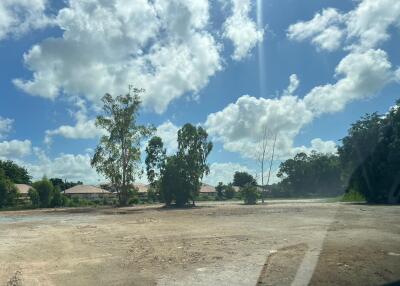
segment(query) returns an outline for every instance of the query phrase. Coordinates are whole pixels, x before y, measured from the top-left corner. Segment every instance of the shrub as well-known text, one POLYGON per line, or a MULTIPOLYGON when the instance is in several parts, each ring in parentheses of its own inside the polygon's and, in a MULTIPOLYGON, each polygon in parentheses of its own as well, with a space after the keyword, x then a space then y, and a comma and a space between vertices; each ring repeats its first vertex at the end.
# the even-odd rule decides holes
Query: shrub
POLYGON ((348 192, 344 194, 341 200, 341 201, 346 202, 362 202, 366 201, 365 197, 363 195, 353 189, 348 192))
POLYGON ((34 189, 36 189, 39 195, 40 203, 40 207, 44 207, 45 208, 51 206, 52 198, 54 192, 54 188, 51 182, 45 177, 42 180, 38 181, 33 184, 34 189))
POLYGON ((28 192, 28 195, 30 199, 31 203, 33 207, 39 207, 40 205, 40 199, 39 194, 36 189, 30 188, 28 192))
POLYGON ((9 179, 4 176, 3 177, 0 173, 0 207, 7 207, 14 206, 16 205, 19 194, 17 189, 13 183, 9 179))
POLYGON ((226 186, 224 192, 224 197, 227 199, 233 199, 235 196, 236 192, 232 185, 231 186, 230 184, 226 186))
POLYGON ((252 205, 257 203, 258 194, 257 189, 254 185, 251 185, 249 184, 247 185, 241 189, 241 194, 243 198, 245 204, 247 204, 252 205))

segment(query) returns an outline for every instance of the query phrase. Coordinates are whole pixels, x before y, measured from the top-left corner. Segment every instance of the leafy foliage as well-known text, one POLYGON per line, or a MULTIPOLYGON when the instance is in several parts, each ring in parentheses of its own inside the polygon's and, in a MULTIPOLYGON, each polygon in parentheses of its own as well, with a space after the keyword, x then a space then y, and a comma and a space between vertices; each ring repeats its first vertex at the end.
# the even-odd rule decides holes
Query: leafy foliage
POLYGON ((153 127, 148 127, 136 124, 140 103, 139 94, 145 90, 134 88, 132 96, 130 93, 113 98, 109 93, 102 98, 104 115, 98 116, 96 120, 96 126, 105 130, 107 134, 101 137, 100 142, 91 161, 91 165, 95 167, 98 172, 102 174, 111 181, 112 185, 116 187, 119 197, 120 206, 128 204, 128 188, 133 183, 136 176, 140 175, 139 169, 140 157, 140 143, 143 138, 151 135, 154 129, 153 127))
POLYGON ((8 207, 15 206, 19 195, 17 189, 14 184, 9 178, 5 176, 4 172, 1 168, 0 171, 0 208, 3 207, 8 207))
POLYGON ((34 182, 33 184, 33 188, 38 192, 39 198, 39 206, 44 208, 49 207, 51 206, 51 202, 53 197, 54 187, 50 181, 45 177, 43 177, 43 179, 39 181, 34 182))
POLYGON ((257 200, 259 195, 256 186, 252 184, 248 184, 241 188, 241 195, 244 200, 245 205, 246 204, 253 205, 257 203, 257 200))
POLYGON ((281 163, 277 176, 282 179, 281 184, 291 196, 295 196, 299 197, 306 196, 336 196, 343 193, 343 189, 340 177, 341 175, 341 170, 338 156, 331 154, 324 154, 313 152, 309 155, 303 153, 299 153, 293 158, 281 163))
POLYGON ((153 188, 156 188, 159 180, 161 176, 162 170, 164 169, 166 158, 166 148, 165 150, 161 137, 155 136, 150 139, 146 148, 146 153, 147 155, 145 160, 147 176, 148 180, 153 188))
POLYGON ((32 188, 30 190, 29 188, 28 195, 29 197, 33 207, 39 207, 40 205, 40 197, 38 191, 32 188))
POLYGON ((59 178, 50 178, 51 183, 52 183, 55 188, 59 188, 60 191, 64 191, 65 190, 73 187, 77 185, 81 185, 84 184, 80 181, 76 182, 69 182, 65 180, 63 180, 59 178))
POLYGON ((17 165, 17 164, 10 160, 4 161, 0 160, 0 170, 4 170, 3 171, 4 176, 10 179, 13 183, 18 184, 30 184, 31 180, 31 176, 29 176, 28 171, 24 168, 17 165))
POLYGON ((225 185, 221 182, 220 181, 216 187, 216 200, 224 200, 225 198, 224 189, 225 191, 225 185))
POLYGON ((165 203, 169 206, 173 201, 178 206, 183 206, 192 201, 193 204, 199 193, 203 176, 209 172, 209 167, 207 163, 207 158, 212 149, 212 143, 208 141, 208 133, 201 127, 196 127, 190 124, 185 124, 178 132, 178 149, 177 154, 166 158, 162 164, 160 182, 160 193, 165 203))
POLYGON ((343 162, 347 166, 345 158, 349 158, 347 150, 354 150, 353 153, 359 152, 364 156, 356 157, 357 161, 352 166, 356 166, 354 172, 350 175, 347 192, 355 191, 363 195, 368 202, 379 203, 400 203, 400 100, 396 105, 389 113, 384 116, 380 116, 366 117, 354 124, 349 133, 343 140, 343 145, 341 153, 344 157, 343 162), (362 153, 358 151, 359 138, 363 138, 363 143, 366 147, 361 144, 360 150, 368 149, 362 153))
POLYGON ((249 174, 246 172, 235 172, 233 181, 233 185, 236 186, 240 187, 244 187, 249 184, 252 185, 256 185, 256 181, 253 176, 249 174))

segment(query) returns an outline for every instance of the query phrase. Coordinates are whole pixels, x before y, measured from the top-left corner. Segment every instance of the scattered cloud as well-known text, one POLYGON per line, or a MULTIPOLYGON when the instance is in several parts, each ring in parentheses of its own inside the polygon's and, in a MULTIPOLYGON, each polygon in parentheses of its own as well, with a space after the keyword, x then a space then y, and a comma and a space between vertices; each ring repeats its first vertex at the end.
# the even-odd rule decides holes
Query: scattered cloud
POLYGON ((0 41, 5 39, 11 36, 18 37, 34 29, 40 29, 52 24, 52 19, 45 14, 46 7, 48 6, 47 0, 2 0, 0 3, 0 41))
POLYGON ((232 56, 233 59, 238 61, 244 58, 249 55, 250 51, 258 44, 256 43, 263 41, 263 37, 264 33, 263 28, 258 29, 256 24, 249 16, 252 6, 250 0, 231 0, 231 6, 232 14, 226 20, 223 26, 223 37, 231 40, 234 46, 234 52, 232 56))
POLYGON ((162 140, 167 151, 167 154, 172 154, 176 152, 178 147, 177 138, 177 133, 179 129, 179 127, 175 125, 170 121, 168 120, 157 127, 156 135, 162 138, 162 140))
POLYGON ((237 163, 233 163, 230 162, 226 163, 212 163, 210 166, 210 173, 204 178, 203 182, 215 186, 220 182, 222 182, 225 184, 231 183, 233 180, 233 176, 236 171, 247 172, 253 175, 254 176, 256 172, 253 170, 247 167, 237 163))
POLYGON ((9 140, 11 141, 6 141, 0 142, 0 158, 7 159, 14 159, 21 158, 30 154, 31 152, 31 141, 29 140, 19 141, 21 140, 9 140))
POLYGON ((352 10, 346 13, 342 13, 332 8, 323 9, 321 13, 316 13, 312 20, 299 22, 290 26, 287 34, 290 39, 298 41, 309 40, 320 49, 331 51, 338 49, 344 41, 345 45, 345 49, 352 50, 363 51, 376 48, 380 44, 390 38, 388 30, 391 26, 400 28, 400 2, 389 0, 363 0, 352 10))
POLYGON ((10 131, 12 130, 12 126, 14 121, 13 119, 5 118, 4 118, 0 116, 0 139, 5 138, 10 131))

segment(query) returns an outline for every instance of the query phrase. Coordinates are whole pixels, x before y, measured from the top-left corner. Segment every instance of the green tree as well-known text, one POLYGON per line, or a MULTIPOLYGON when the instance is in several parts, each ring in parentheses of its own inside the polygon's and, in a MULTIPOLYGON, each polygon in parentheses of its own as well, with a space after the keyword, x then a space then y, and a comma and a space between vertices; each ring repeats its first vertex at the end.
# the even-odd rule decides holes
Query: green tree
MULTIPOLYGON (((331 154, 324 154, 313 152, 309 155, 303 153, 299 153, 292 158, 281 163, 277 176, 283 180, 279 183, 280 187, 278 190, 282 193, 291 194, 289 195, 299 197, 308 196, 336 196, 343 193, 343 186, 340 178, 341 174, 341 167, 338 156, 331 154)), ((274 188, 274 192, 278 189, 274 188)))
POLYGON ((30 188, 28 192, 28 195, 32 204, 32 206, 37 207, 41 206, 40 205, 40 197, 38 191, 32 188, 30 188))
POLYGON ((207 158, 213 147, 212 142, 208 141, 208 133, 201 127, 196 127, 188 123, 187 122, 178 132, 178 149, 177 156, 183 166, 183 170, 181 170, 186 179, 189 196, 183 199, 183 203, 187 203, 190 199, 194 206, 194 199, 198 196, 203 176, 209 173, 209 167, 207 163, 207 158))
POLYGON ((74 182, 70 182, 66 180, 63 180, 59 178, 50 178, 50 180, 55 188, 59 188, 61 192, 67 189, 68 189, 77 185, 81 185, 84 184, 80 181, 74 182))
POLYGON ((14 184, 9 178, 5 176, 4 171, 0 169, 0 208, 5 207, 15 206, 19 195, 17 189, 14 184))
POLYGON ((4 170, 4 175, 12 181, 13 183, 18 184, 30 184, 31 182, 31 176, 29 176, 28 171, 23 167, 17 165, 17 164, 10 160, 4 161, 0 160, 0 169, 4 170))
POLYGON ((39 198, 39 206, 44 208, 49 207, 51 206, 51 202, 53 197, 54 187, 50 181, 45 177, 43 177, 42 180, 34 182, 33 184, 33 188, 38 192, 39 198))
POLYGON ((139 166, 140 160, 140 143, 142 139, 153 134, 154 128, 136 124, 140 103, 139 95, 144 89, 133 88, 133 95, 130 93, 113 98, 109 93, 102 98, 104 115, 98 116, 96 120, 96 126, 105 130, 107 134, 102 136, 90 164, 100 173, 110 180, 113 186, 115 186, 118 193, 120 205, 127 205, 129 197, 128 192, 129 187, 134 181, 136 176, 140 175, 140 170, 139 166))
POLYGON ((157 190, 157 183, 159 180, 166 161, 166 148, 165 150, 161 137, 155 136, 150 139, 146 148, 146 153, 147 155, 145 160, 147 176, 148 180, 153 188, 157 190))
MULTIPOLYGON (((377 203, 400 203, 400 105, 400 101, 397 101, 396 106, 390 110, 388 114, 380 116, 378 121, 375 117, 364 119, 356 123, 357 132, 350 131, 348 136, 343 141, 343 150, 352 150, 357 147, 352 145, 359 143, 353 137, 358 138, 363 137, 365 141, 371 139, 369 136, 361 137, 365 134, 377 133, 377 141, 372 143, 374 147, 370 146, 370 142, 362 142, 359 144, 369 146, 370 148, 361 161, 352 162, 353 166, 359 164, 351 174, 347 190, 348 193, 356 191, 364 196, 368 202, 377 203), (367 126, 364 129, 357 125, 367 126)), ((342 159, 349 158, 346 153, 341 153, 342 159)))
POLYGON ((215 189, 216 189, 216 199, 219 200, 224 200, 225 196, 224 191, 226 186, 221 182, 219 182, 215 189))
POLYGON ((252 184, 248 184, 241 188, 241 195, 244 200, 245 205, 246 204, 253 205, 257 203, 257 200, 259 196, 256 186, 252 184))
POLYGON ((233 186, 231 185, 233 184, 227 184, 229 185, 225 186, 224 193, 225 198, 228 199, 233 199, 235 197, 236 193, 236 192, 233 186))
POLYGON ((256 180, 253 178, 254 177, 246 172, 237 172, 239 171, 235 172, 233 180, 233 184, 234 186, 243 187, 249 184, 252 185, 256 185, 256 180))

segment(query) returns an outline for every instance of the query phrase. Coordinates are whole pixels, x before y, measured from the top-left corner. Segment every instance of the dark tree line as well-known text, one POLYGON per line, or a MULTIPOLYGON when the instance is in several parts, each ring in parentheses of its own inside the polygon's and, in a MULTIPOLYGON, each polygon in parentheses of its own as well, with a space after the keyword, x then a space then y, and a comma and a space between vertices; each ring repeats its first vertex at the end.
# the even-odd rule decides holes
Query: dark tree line
POLYGON ((296 156, 281 163, 278 174, 281 179, 279 183, 269 186, 269 196, 276 197, 332 196, 353 192, 363 195, 368 202, 375 203, 400 203, 400 100, 387 114, 381 115, 377 113, 367 114, 353 124, 348 131, 348 135, 343 138, 337 154, 325 154, 313 153, 309 155, 302 153, 297 154, 296 156))

